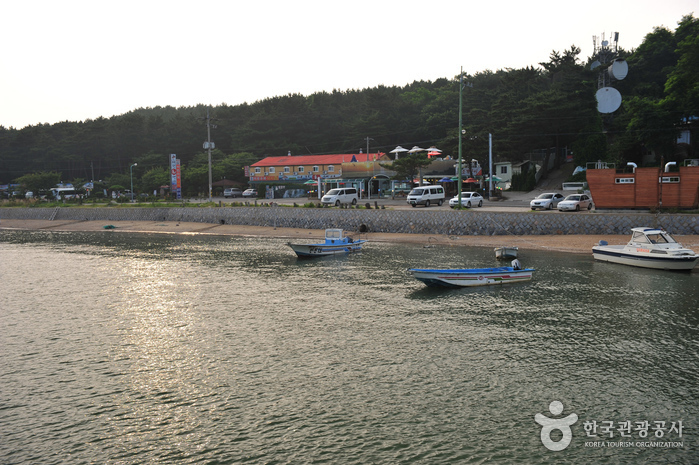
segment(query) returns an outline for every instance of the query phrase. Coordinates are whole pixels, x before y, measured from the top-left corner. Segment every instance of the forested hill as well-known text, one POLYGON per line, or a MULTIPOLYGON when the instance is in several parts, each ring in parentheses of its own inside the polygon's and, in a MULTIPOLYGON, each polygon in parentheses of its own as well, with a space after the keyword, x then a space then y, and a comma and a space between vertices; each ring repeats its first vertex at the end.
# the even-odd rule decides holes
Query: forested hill
MULTIPOLYGON (((699 21, 691 15, 682 18, 674 32, 660 27, 650 32, 636 51, 619 51, 630 67, 627 79, 614 84, 624 98, 621 108, 605 121, 596 110, 597 71, 579 57, 580 48, 552 52, 548 62, 521 69, 490 70, 467 76, 463 94, 464 157, 484 159, 488 149, 488 134, 493 133, 494 153, 498 160, 517 160, 534 150, 566 147, 573 150, 577 163, 600 159, 641 162, 643 154, 652 150, 667 161, 680 157, 697 157, 695 143, 678 153, 675 142, 678 130, 699 113, 699 21)), ((210 132, 216 145, 217 176, 243 180, 241 166, 268 156, 357 152, 369 146, 370 151, 388 152, 398 145, 406 147, 435 145, 446 154, 456 154, 458 145, 459 75, 430 82, 417 82, 401 87, 378 87, 359 90, 321 92, 306 96, 293 94, 235 106, 222 105, 209 108, 215 129, 210 132)), ((112 118, 31 126, 21 129, 0 127, 0 183, 8 183, 28 173, 55 171, 64 179, 103 179, 128 173, 130 164, 138 163, 133 175, 140 178, 154 170, 167 172, 167 154, 176 153, 191 176, 203 162, 207 106, 142 108, 112 118)))

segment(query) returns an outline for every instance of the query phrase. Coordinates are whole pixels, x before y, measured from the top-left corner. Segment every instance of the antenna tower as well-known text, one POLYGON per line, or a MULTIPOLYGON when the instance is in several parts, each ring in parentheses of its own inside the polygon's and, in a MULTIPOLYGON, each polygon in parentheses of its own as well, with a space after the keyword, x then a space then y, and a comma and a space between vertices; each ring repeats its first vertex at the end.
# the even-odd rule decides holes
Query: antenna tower
POLYGON ((612 40, 606 40, 604 33, 601 35, 601 39, 597 36, 593 36, 594 54, 593 56, 594 60, 591 65, 591 69, 600 69, 598 76, 598 89, 596 93, 596 97, 598 104, 598 112, 605 114, 610 114, 614 112, 621 106, 622 98, 620 93, 611 85, 616 81, 624 80, 628 73, 628 65, 625 60, 618 57, 618 47, 619 33, 614 31, 611 35, 612 40))

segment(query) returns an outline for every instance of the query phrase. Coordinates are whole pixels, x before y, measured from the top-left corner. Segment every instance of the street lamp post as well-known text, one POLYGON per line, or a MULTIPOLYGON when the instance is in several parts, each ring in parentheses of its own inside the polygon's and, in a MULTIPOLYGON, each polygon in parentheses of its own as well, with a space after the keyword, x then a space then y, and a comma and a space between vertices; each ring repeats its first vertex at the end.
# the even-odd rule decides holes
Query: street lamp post
POLYGON ((135 166, 137 166, 137 163, 135 163, 130 165, 130 169, 131 187, 131 201, 132 203, 134 199, 133 182, 133 172, 132 168, 135 166))

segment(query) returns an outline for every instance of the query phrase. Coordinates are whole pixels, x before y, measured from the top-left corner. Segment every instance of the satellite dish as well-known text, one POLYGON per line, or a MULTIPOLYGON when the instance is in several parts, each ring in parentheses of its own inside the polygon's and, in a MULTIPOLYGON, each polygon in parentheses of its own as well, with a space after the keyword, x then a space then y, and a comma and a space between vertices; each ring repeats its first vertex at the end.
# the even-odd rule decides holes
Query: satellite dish
POLYGON ((615 89, 611 87, 603 87, 596 92, 596 97, 598 104, 598 111, 605 114, 612 113, 620 107, 622 100, 621 94, 615 89))
POLYGON ((628 72, 628 65, 626 61, 622 59, 617 59, 608 67, 608 73, 611 78, 618 80, 623 80, 627 76, 628 72))
POLYGON ((598 60, 596 60, 590 65, 590 69, 593 70, 602 65, 601 64, 598 60))

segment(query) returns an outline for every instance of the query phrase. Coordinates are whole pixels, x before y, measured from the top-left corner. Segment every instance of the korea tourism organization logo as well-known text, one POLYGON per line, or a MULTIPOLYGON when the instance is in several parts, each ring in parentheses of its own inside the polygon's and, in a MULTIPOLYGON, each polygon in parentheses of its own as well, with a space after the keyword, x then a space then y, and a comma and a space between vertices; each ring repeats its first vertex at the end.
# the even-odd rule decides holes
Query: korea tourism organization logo
MULTIPOLYGON (((544 446, 550 450, 555 451, 561 451, 568 447, 572 439, 572 433, 571 426, 577 422, 578 416, 574 413, 560 419, 556 419, 550 418, 538 412, 535 416, 535 421, 542 426, 541 433, 541 440, 544 446), (551 433, 555 430, 562 432, 562 438, 555 442, 551 437, 551 433)), ((552 401, 549 406, 549 410, 552 415, 559 416, 563 411, 563 404, 558 401, 552 401)))
MULTIPOLYGON (((684 444, 682 440, 684 427, 682 421, 652 420, 633 420, 624 419, 620 421, 594 419, 581 422, 585 435, 584 447, 595 448, 683 448, 684 444)), ((562 451, 570 445, 573 439, 573 432, 571 427, 578 422, 578 415, 574 413, 561 417, 564 410, 563 404, 558 401, 552 401, 549 405, 549 411, 555 418, 539 413, 534 416, 535 421, 541 426, 540 438, 543 445, 551 451, 562 451), (551 438, 554 431, 558 432, 552 436, 560 439, 551 438)))

